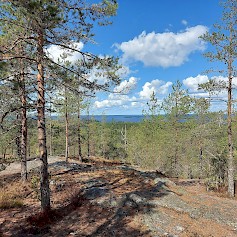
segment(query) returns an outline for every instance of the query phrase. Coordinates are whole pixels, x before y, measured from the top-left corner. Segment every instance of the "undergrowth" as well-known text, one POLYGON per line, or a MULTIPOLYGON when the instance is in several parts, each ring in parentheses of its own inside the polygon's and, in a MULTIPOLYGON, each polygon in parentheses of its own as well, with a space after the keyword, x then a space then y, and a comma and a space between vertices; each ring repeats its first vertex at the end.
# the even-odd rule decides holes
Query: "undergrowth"
POLYGON ((15 183, 13 182, 4 187, 0 188, 0 209, 19 208, 23 206, 24 204, 23 200, 28 194, 32 192, 32 191, 28 183, 16 182, 15 183))

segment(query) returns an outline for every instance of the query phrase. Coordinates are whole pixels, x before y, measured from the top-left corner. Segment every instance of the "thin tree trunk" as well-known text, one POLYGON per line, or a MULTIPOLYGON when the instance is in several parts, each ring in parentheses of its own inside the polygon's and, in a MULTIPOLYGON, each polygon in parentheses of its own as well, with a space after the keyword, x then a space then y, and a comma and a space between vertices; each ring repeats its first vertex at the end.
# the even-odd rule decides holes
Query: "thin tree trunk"
POLYGON ((49 130, 50 128, 50 141, 49 148, 50 156, 54 155, 53 154, 52 145, 52 137, 53 139, 52 130, 52 120, 51 109, 52 111, 51 100, 50 103, 50 112, 49 110, 50 114, 50 119, 49 117, 50 121, 49 127, 50 125, 49 130))
POLYGON ((26 181, 27 179, 27 112, 26 105, 27 107, 26 96, 25 80, 24 71, 24 66, 22 60, 20 60, 20 71, 21 69, 20 78, 20 96, 22 108, 21 111, 21 177, 22 181, 26 181))
POLYGON ((78 103, 78 151, 79 161, 83 162, 82 161, 82 156, 81 141, 81 126, 80 111, 80 98, 79 96, 78 103))
POLYGON ((179 131, 178 130, 178 117, 179 119, 178 112, 178 99, 176 94, 175 103, 175 126, 174 124, 175 128, 175 149, 174 164, 174 172, 176 176, 178 173, 177 169, 178 167, 178 141, 179 143, 178 135, 179 131))
MULTIPOLYGON (((227 130, 228 136, 228 149, 229 153, 228 162, 228 192, 230 197, 234 197, 235 196, 234 183, 234 168, 233 159, 234 161, 233 152, 233 145, 232 126, 232 90, 233 70, 233 54, 234 50, 233 41, 233 26, 234 25, 230 24, 230 34, 229 39, 230 47, 231 51, 228 51, 229 55, 228 60, 228 120, 227 124, 228 128, 227 130)), ((233 18, 233 14, 231 18, 232 20, 233 18)))
POLYGON ((87 150, 88 160, 90 157, 90 122, 89 107, 88 109, 87 113, 88 112, 87 127, 87 150))
POLYGON ((232 127, 232 78, 233 80, 232 73, 232 62, 230 59, 228 67, 229 75, 228 94, 228 123, 228 149, 229 153, 228 160, 228 192, 230 197, 234 197, 235 193, 234 186, 234 178, 233 151, 233 146, 232 127))
POLYGON ((45 114, 45 93, 44 80, 43 57, 43 53, 44 55, 43 49, 44 43, 43 32, 44 31, 40 30, 38 36, 38 63, 37 67, 38 71, 37 79, 38 91, 38 96, 37 107, 38 119, 37 124, 38 122, 38 137, 39 147, 40 159, 42 163, 41 165, 40 180, 41 202, 41 207, 43 212, 46 212, 50 210, 50 196, 48 168, 47 154, 46 137, 45 114))
POLYGON ((175 129, 175 150, 174 154, 173 167, 173 172, 177 177, 178 172, 177 167, 178 169, 178 161, 179 163, 178 158, 179 160, 178 155, 178 141, 179 143, 178 136, 178 119, 176 116, 174 125, 175 129))
POLYGON ((30 136, 28 135, 30 135, 28 132, 27 139, 27 146, 28 150, 27 148, 28 152, 28 157, 31 157, 31 146, 29 140, 30 142, 30 136))
POLYGON ((199 158, 199 170, 200 176, 198 177, 202 178, 203 174, 203 149, 201 145, 200 149, 199 158))
POLYGON ((65 158, 66 162, 68 162, 69 148, 69 144, 68 129, 69 125, 68 112, 68 103, 67 90, 65 86, 65 138, 66 136, 65 145, 65 158))
MULTIPOLYGON (((17 155, 19 159, 20 161, 21 159, 21 147, 20 136, 21 132, 21 128, 20 125, 18 130, 17 128, 17 137, 16 135, 15 141, 17 148, 17 155)), ((16 119, 17 125, 19 121, 20 124, 19 114, 17 111, 16 119)))

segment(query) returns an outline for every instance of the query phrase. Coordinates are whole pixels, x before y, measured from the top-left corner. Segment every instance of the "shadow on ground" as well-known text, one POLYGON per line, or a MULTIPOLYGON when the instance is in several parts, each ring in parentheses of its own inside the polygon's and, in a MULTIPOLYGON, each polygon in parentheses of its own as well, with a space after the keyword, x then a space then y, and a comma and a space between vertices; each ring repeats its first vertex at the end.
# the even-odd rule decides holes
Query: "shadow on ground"
POLYGON ((155 198, 159 198, 166 195, 170 192, 164 181, 159 181, 155 182, 153 181, 163 175, 156 172, 144 172, 138 171, 126 165, 117 163, 106 166, 106 164, 93 165, 83 164, 67 164, 63 162, 58 162, 50 165, 50 169, 64 184, 60 190, 54 189, 52 192, 52 196, 57 198, 59 204, 47 214, 37 213, 32 215, 32 213, 24 218, 16 220, 10 231, 11 235, 6 236, 24 237, 31 236, 43 236, 47 237, 52 236, 58 237, 65 236, 82 236, 92 237, 99 236, 103 237, 120 236, 147 236, 151 236, 150 231, 140 223, 135 220, 135 217, 139 218, 139 215, 153 211, 154 207, 150 202, 155 198), (84 175, 89 177, 86 179, 80 179, 84 175), (72 194, 67 196, 67 193, 72 194))

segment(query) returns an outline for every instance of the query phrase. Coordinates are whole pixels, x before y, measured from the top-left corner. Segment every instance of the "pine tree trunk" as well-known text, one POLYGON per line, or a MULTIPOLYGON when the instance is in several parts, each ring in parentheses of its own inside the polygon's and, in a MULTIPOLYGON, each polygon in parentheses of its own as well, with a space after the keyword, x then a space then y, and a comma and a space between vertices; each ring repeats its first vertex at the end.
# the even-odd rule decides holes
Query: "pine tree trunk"
POLYGON ((24 70, 24 66, 22 60, 20 60, 21 73, 20 76, 20 96, 22 108, 21 111, 21 177, 22 181, 26 181, 27 179, 27 119, 26 98, 25 83, 24 70))
MULTIPOLYGON (((78 106, 78 151, 79 161, 82 162, 82 156, 81 141, 81 127, 80 112, 80 102, 77 103, 79 103, 78 106)), ((79 99, 80 101, 80 98, 79 99)))
POLYGON ((199 150, 200 151, 199 156, 199 177, 202 178, 203 176, 203 150, 202 145, 199 150))
POLYGON ((69 125, 68 114, 68 109, 67 107, 68 105, 67 90, 65 86, 65 139, 66 137, 65 144, 65 158, 66 162, 68 162, 69 148, 69 144, 68 129, 69 125))
POLYGON ((89 108, 87 112, 88 112, 87 128, 87 154, 89 160, 90 157, 90 121, 89 108))
POLYGON ((233 80, 232 73, 232 60, 230 59, 228 67, 229 74, 228 97, 228 123, 228 149, 229 153, 228 160, 228 192, 230 197, 234 197, 235 193, 234 186, 234 174, 233 155, 233 146, 232 127, 232 78, 233 80))
POLYGON ((50 98, 50 109, 49 113, 50 111, 49 120, 50 118, 49 125, 49 131, 50 135, 49 133, 50 140, 49 145, 49 152, 50 156, 53 156, 52 143, 53 136, 52 133, 52 113, 51 115, 52 111, 52 107, 51 103, 52 105, 51 100, 50 98))
MULTIPOLYGON (((21 145, 20 138, 21 132, 21 128, 19 125, 19 128, 17 130, 17 134, 15 140, 16 145, 17 149, 17 155, 20 161, 21 159, 21 145)), ((19 123, 20 125, 20 118, 19 113, 17 113, 16 118, 17 124, 19 123)))
POLYGON ((51 112, 51 108, 50 110, 50 125, 49 123, 50 128, 49 126, 50 132, 50 141, 49 148, 50 156, 53 156, 52 143, 53 136, 52 133, 52 121, 51 112))
POLYGON ((43 58, 43 53, 44 55, 43 49, 44 41, 43 34, 42 30, 40 30, 38 36, 38 63, 37 67, 38 71, 37 79, 38 91, 38 96, 37 107, 38 119, 37 124, 38 122, 38 137, 39 147, 40 159, 42 163, 41 165, 40 180, 41 202, 41 207, 43 212, 46 212, 50 210, 50 191, 49 186, 48 167, 47 154, 46 137, 45 114, 45 92, 44 81, 43 58))

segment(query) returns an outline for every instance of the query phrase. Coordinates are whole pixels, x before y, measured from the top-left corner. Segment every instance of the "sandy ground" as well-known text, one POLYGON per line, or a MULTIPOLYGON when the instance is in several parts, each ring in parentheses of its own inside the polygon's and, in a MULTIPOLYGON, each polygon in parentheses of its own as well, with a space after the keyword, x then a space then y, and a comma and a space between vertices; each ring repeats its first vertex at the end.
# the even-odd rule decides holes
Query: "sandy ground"
MULTIPOLYGON (((6 167, 6 169, 2 171, 0 171, 0 176, 3 176, 11 174, 16 174, 21 172, 21 163, 19 162, 14 162, 12 163, 6 167)), ((27 167, 28 171, 30 171, 35 168, 39 167, 41 163, 38 157, 34 159, 27 162, 27 167)), ((62 157, 58 156, 49 156, 48 159, 48 163, 51 164, 56 162, 66 160, 62 157)))

